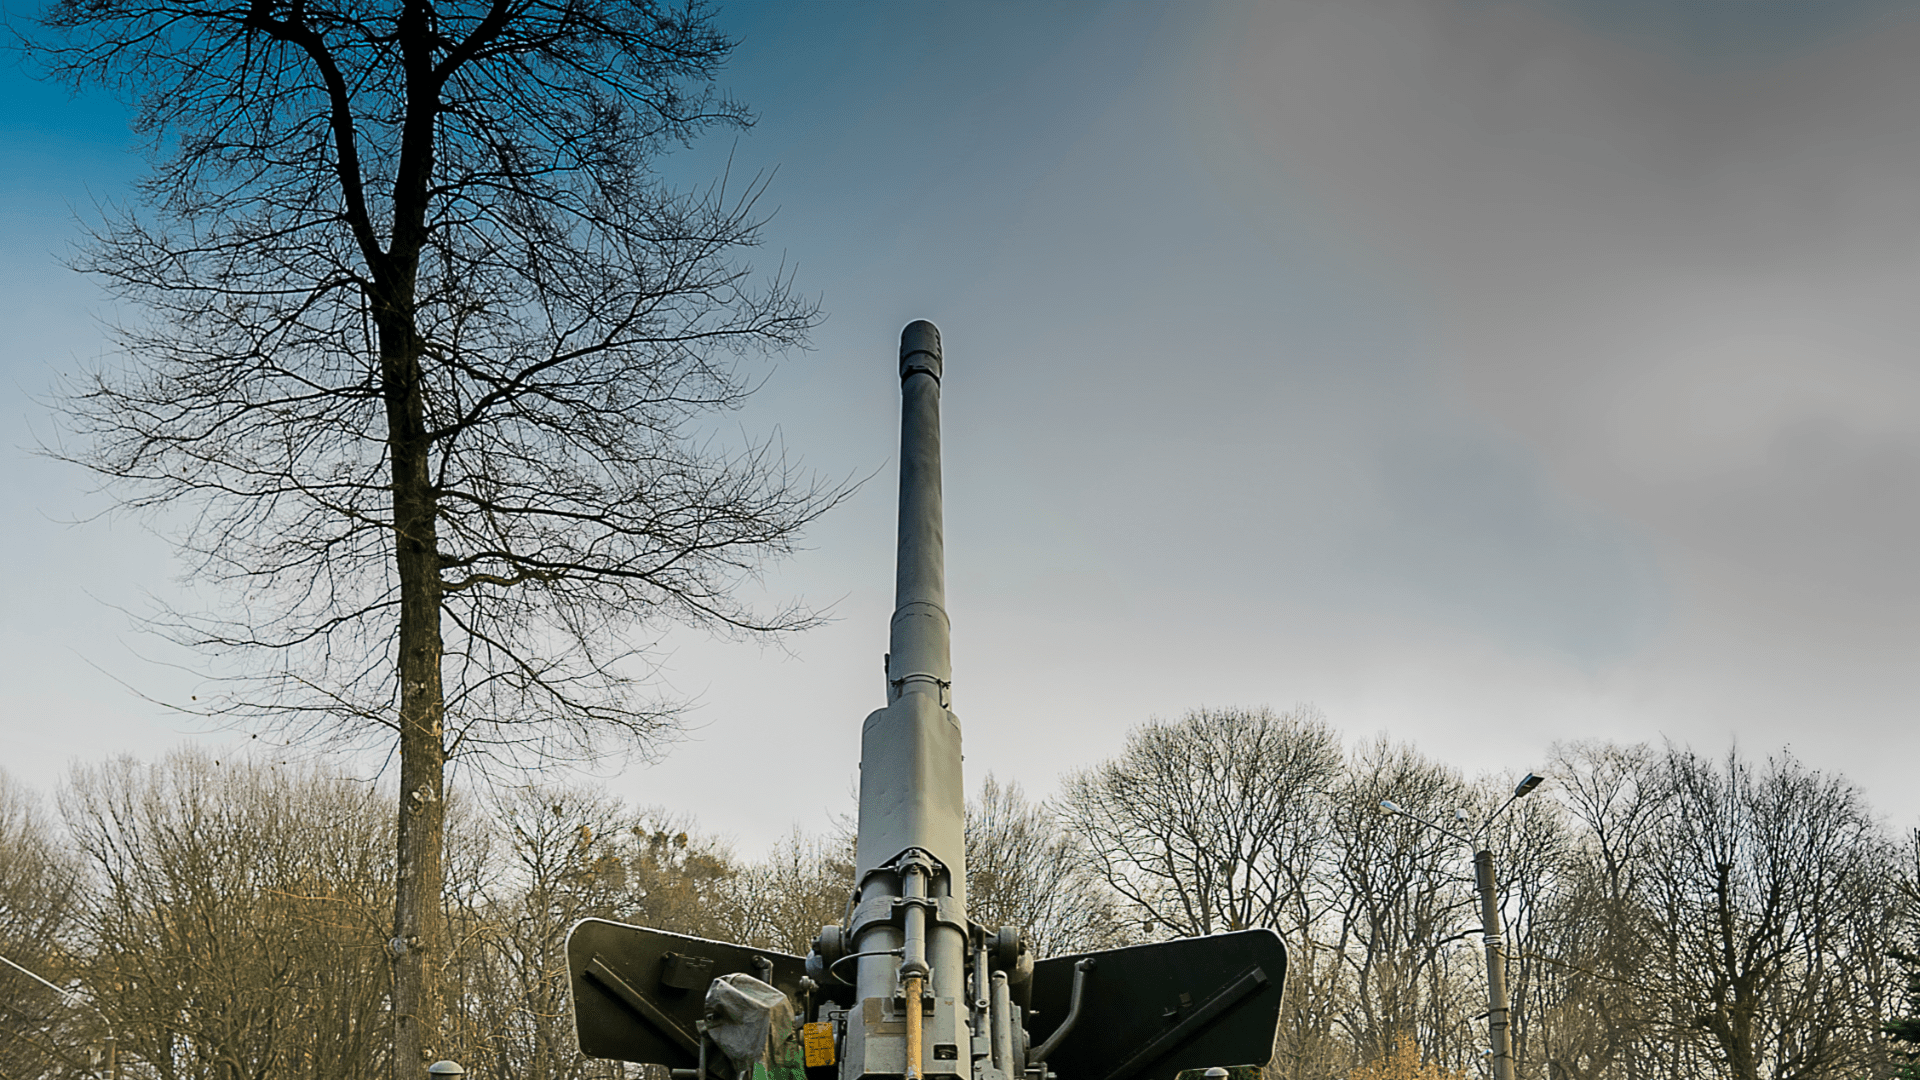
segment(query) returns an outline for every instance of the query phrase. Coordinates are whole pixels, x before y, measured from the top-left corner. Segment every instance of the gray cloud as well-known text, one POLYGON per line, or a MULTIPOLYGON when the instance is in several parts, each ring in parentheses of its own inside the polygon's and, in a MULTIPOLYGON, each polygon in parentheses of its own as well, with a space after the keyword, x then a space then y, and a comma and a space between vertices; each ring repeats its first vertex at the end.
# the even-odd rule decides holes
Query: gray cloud
POLYGON ((1809 648, 1855 648, 1851 625, 1910 628, 1917 581, 1909 553, 1920 538, 1920 416, 1912 408, 1920 373, 1911 349, 1911 298, 1920 282, 1920 72, 1920 23, 1889 17, 1892 5, 1674 4, 1675 19, 1653 20, 1654 7, 1362 1, 1271 5, 1247 13, 1228 89, 1235 111, 1229 130, 1259 152, 1214 150, 1245 205, 1277 191, 1320 207, 1341 231, 1377 248, 1380 268, 1432 303, 1456 384, 1474 412, 1496 420, 1540 454, 1555 482, 1659 537, 1665 566, 1684 575, 1715 563, 1746 581, 1758 613, 1799 594, 1822 594, 1819 616, 1747 629, 1803 639, 1809 648), (1622 16, 1592 33, 1603 10, 1622 16))

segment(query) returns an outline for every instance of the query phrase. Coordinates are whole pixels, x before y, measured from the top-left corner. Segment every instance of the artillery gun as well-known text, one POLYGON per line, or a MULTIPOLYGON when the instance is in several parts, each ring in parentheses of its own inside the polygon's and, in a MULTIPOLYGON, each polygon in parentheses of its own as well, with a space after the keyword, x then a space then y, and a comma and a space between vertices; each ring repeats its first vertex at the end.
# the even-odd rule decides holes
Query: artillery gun
POLYGON ((862 724, 855 884, 843 922, 823 927, 806 957, 601 920, 585 919, 570 931, 567 949, 577 1036, 583 1054, 654 1066, 675 1080, 1170 1080, 1183 1071, 1220 1066, 1265 1066, 1272 1054, 1287 955, 1277 935, 1263 929, 1037 959, 1017 926, 988 927, 968 917, 960 724, 951 709, 950 624, 946 613, 940 451, 941 340, 933 323, 915 321, 901 339, 902 419, 896 601, 885 662, 887 703, 862 724))

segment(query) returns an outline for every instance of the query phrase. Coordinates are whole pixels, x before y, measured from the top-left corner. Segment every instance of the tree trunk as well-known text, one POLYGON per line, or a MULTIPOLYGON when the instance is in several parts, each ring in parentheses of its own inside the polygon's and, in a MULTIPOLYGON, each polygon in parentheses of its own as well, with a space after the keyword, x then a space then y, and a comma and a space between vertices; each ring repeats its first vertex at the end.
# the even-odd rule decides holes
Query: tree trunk
POLYGON ((430 465, 431 440, 427 430, 416 301, 419 261, 426 239, 425 223, 439 101, 433 70, 433 35, 425 3, 407 0, 396 26, 406 80, 406 115, 393 191, 393 235, 386 257, 377 261, 375 310, 394 485, 392 496, 396 568, 400 592, 398 652, 401 799, 398 810, 395 933, 404 947, 395 948, 393 1080, 418 1080, 426 1062, 453 1052, 443 1039, 441 990, 446 953, 443 928, 445 703, 442 681, 442 580, 437 539, 438 505, 430 465))
POLYGON ((396 566, 400 593, 398 646, 400 798, 397 823, 397 856, 393 955, 393 1080, 418 1080, 427 1061, 452 1052, 442 1039, 439 985, 445 950, 441 899, 444 879, 444 700, 442 684, 441 585, 437 551, 437 507, 429 469, 429 441, 425 430, 419 343, 409 316, 382 320, 380 335, 392 471, 396 566))

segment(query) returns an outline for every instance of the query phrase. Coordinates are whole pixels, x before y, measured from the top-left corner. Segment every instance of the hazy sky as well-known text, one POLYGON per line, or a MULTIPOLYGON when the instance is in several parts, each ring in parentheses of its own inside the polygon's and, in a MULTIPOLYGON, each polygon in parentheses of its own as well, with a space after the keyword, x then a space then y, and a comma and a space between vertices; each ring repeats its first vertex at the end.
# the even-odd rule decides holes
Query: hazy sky
MULTIPOLYGON (((883 702, 880 667, 891 603, 897 334, 909 319, 932 318, 944 332, 949 594, 970 787, 988 770, 1046 795, 1062 772, 1110 756, 1133 724, 1200 706, 1312 703, 1354 740, 1386 731, 1472 773, 1533 768, 1553 740, 1598 736, 1794 754, 1854 779, 1898 828, 1920 820, 1915 707, 1920 700, 1920 7, 1840 0, 1274 0, 1259 4, 729 4, 722 21, 744 40, 722 82, 759 112, 758 127, 672 159, 670 175, 703 183, 731 153, 736 174, 776 169, 764 266, 786 259, 831 317, 740 418, 827 475, 876 475, 765 587, 833 606, 834 624, 771 650, 670 633, 658 643, 673 690, 698 698, 697 730, 660 763, 607 778, 628 798, 688 810, 753 849, 794 824, 816 830, 851 805, 859 720, 883 702)), ((99 295, 57 262, 95 198, 122 196, 139 171, 121 107, 6 73, 0 329, 13 457, 4 474, 4 767, 46 786, 76 757, 161 751, 193 730, 137 696, 192 692, 115 610, 171 588, 167 548, 129 524, 64 526, 89 508, 86 477, 25 452, 52 431, 41 402, 53 370, 101 351, 99 295)))

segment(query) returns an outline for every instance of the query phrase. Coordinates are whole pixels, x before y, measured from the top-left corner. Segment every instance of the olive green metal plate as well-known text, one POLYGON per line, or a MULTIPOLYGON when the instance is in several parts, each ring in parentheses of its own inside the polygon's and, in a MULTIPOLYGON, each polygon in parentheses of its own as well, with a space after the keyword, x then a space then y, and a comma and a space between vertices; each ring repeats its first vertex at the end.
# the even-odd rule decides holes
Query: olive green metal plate
MULTIPOLYGON (((567 939, 567 958, 577 1036, 581 1051, 588 1056, 689 1069, 698 1064, 697 1024, 703 1016, 706 989, 714 977, 741 972, 766 980, 786 994, 798 1010, 806 1004, 799 985, 806 968, 803 957, 598 919, 587 919, 573 926, 567 939)), ((709 1052, 709 1073, 717 1078, 731 1075, 731 1068, 717 1051, 709 1052)))
POLYGON ((1255 930, 1051 958, 1035 964, 1030 1001, 1037 1014, 1028 1022, 1035 1046, 1043 1042, 1068 1014, 1075 961, 1092 957, 1080 1019, 1046 1063, 1064 1080, 1170 1080, 1181 1070, 1238 1065, 1266 1066, 1273 1054, 1287 955, 1279 936, 1268 930, 1255 930))

